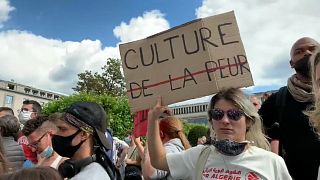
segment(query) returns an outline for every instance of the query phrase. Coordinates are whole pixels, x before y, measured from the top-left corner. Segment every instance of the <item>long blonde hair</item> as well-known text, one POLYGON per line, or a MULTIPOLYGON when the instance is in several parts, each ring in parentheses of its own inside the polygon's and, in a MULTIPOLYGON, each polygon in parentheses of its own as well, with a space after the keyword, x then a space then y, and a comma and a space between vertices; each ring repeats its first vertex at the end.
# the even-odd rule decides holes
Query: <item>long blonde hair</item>
POLYGON ((165 134, 171 139, 178 138, 180 139, 185 149, 189 149, 191 146, 183 131, 183 126, 180 120, 173 116, 170 116, 166 118, 161 120, 159 124, 160 130, 161 131, 165 134))
POLYGON ((262 121, 256 109, 249 99, 249 96, 245 95, 240 89, 232 88, 228 88, 230 89, 226 89, 222 90, 212 97, 209 107, 208 111, 209 119, 210 123, 212 120, 212 118, 209 112, 209 110, 214 108, 214 106, 219 100, 223 99, 233 103, 233 105, 240 109, 244 114, 246 118, 246 124, 250 124, 250 126, 247 130, 245 137, 247 141, 252 141, 254 145, 261 148, 266 150, 270 150, 270 145, 266 137, 263 132, 262 121))
POLYGON ((318 52, 314 54, 314 55, 311 59, 311 75, 312 79, 313 91, 315 99, 314 109, 311 111, 306 114, 310 116, 310 119, 313 123, 316 129, 320 132, 320 82, 317 82, 316 75, 316 67, 320 62, 320 50, 318 50, 318 52))

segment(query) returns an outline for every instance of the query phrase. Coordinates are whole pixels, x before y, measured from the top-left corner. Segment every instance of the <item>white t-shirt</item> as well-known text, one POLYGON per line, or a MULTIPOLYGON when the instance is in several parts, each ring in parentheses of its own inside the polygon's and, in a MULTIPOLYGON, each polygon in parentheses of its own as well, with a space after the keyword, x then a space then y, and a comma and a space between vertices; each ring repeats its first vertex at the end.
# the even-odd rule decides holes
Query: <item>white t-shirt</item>
POLYGON ((129 146, 125 141, 121 140, 116 137, 113 137, 113 163, 116 164, 119 157, 118 158, 118 154, 122 154, 120 153, 122 152, 124 148, 129 148, 129 146))
MULTIPOLYGON (((273 153, 254 146, 250 146, 247 150, 239 155, 235 156, 227 156, 220 153, 212 145, 212 149, 207 161, 204 169, 202 173, 202 178, 205 180, 219 179, 236 180, 245 180, 249 179, 262 180, 289 180, 293 179, 290 176, 284 161, 281 157, 273 153)), ((195 179, 195 173, 197 161, 201 151, 205 147, 202 145, 200 145, 187 150, 180 153, 176 153, 168 154, 166 156, 171 175, 175 179, 195 179)))
MULTIPOLYGON (((184 150, 184 145, 183 147, 181 140, 179 138, 175 138, 170 140, 164 144, 164 147, 166 151, 166 154, 173 153, 175 153, 180 152, 184 150)), ((160 170, 156 168, 154 174, 149 178, 152 179, 164 179, 171 180, 172 178, 170 174, 168 175, 167 176, 168 172, 166 171, 160 170)))
POLYGON ((120 164, 119 171, 122 178, 123 180, 125 173, 125 166, 126 166, 125 162, 125 158, 122 159, 120 158, 122 153, 125 148, 129 148, 129 146, 126 142, 121 140, 116 137, 113 137, 113 162, 115 165, 120 164))
POLYGON ((77 174, 72 178, 69 179, 71 180, 110 180, 110 178, 106 171, 104 169, 99 163, 93 162, 86 166, 77 174))

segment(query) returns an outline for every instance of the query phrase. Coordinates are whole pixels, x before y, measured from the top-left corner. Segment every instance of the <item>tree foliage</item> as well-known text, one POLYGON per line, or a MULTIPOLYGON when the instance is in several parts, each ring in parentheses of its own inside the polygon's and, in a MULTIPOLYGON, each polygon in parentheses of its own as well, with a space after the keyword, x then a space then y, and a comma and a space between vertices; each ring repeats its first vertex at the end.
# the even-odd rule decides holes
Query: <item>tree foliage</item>
POLYGON ((188 139, 190 143, 192 146, 196 146, 197 145, 197 141, 199 137, 206 136, 206 138, 209 130, 210 129, 206 126, 204 125, 200 125, 196 124, 198 125, 194 125, 190 130, 188 134, 188 139))
POLYGON ((79 79, 77 83, 76 87, 72 88, 74 91, 79 92, 91 93, 100 94, 106 94, 114 96, 119 96, 124 95, 125 85, 123 76, 120 69, 121 67, 121 61, 118 59, 109 58, 107 61, 107 64, 102 67, 102 72, 101 74, 97 72, 94 73, 91 71, 86 70, 86 71, 77 75, 79 79))
POLYGON ((95 102, 99 104, 104 108, 107 113, 108 125, 113 131, 114 136, 121 138, 125 137, 128 130, 133 128, 133 117, 130 111, 127 98, 122 96, 116 97, 109 95, 99 95, 91 93, 86 93, 82 92, 82 93, 60 98, 59 100, 52 101, 45 105, 43 112, 48 115, 55 112, 61 112, 75 102, 84 101, 95 102))

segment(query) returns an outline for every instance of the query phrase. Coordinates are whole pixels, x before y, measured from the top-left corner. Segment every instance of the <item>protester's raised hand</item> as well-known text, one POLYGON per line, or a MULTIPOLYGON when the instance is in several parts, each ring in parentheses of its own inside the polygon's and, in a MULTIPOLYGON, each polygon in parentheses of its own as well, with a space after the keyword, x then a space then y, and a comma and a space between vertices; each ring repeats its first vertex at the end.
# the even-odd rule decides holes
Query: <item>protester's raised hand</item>
POLYGON ((169 116, 171 116, 171 114, 172 114, 170 110, 167 106, 163 106, 162 104, 162 100, 161 96, 157 98, 157 102, 155 106, 150 110, 149 109, 148 115, 148 119, 152 121, 159 119, 165 118, 169 116))
POLYGON ((137 146, 137 144, 142 144, 140 138, 141 137, 134 137, 134 142, 137 146))

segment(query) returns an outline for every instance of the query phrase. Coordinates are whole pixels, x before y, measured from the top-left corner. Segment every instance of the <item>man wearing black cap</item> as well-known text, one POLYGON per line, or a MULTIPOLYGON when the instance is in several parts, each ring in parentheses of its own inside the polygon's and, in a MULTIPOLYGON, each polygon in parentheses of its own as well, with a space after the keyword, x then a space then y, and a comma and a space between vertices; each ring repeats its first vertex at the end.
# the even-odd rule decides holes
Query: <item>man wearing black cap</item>
POLYGON ((91 102, 78 102, 73 104, 65 110, 64 118, 55 120, 54 122, 58 129, 57 133, 52 138, 53 149, 59 154, 64 157, 67 157, 71 158, 59 166, 59 172, 65 177, 78 180, 81 179, 109 179, 113 178, 109 171, 105 167, 99 160, 100 156, 96 153, 96 149, 112 149, 111 144, 107 140, 104 132, 106 129, 106 114, 103 108, 98 104, 91 102))

